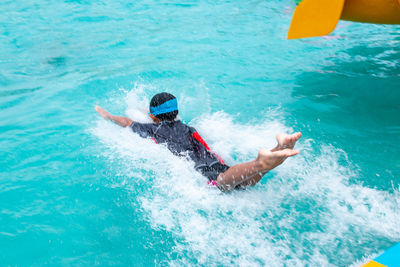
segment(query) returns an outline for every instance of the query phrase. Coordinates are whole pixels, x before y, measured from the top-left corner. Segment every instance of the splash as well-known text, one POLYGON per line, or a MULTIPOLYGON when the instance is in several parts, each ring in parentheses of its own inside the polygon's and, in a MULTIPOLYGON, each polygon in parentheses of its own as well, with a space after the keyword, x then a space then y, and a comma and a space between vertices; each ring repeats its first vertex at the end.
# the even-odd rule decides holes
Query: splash
MULTIPOLYGON (((124 129, 100 120, 92 131, 108 149, 104 154, 110 161, 119 162, 119 167, 126 177, 135 181, 137 190, 132 196, 143 207, 144 215, 154 229, 166 229, 176 238, 173 251, 163 252, 171 254, 169 265, 177 266, 198 264, 202 265, 267 266, 343 266, 362 261, 374 254, 371 244, 397 242, 400 238, 400 195, 398 189, 392 193, 362 186, 356 183, 357 171, 348 160, 345 152, 331 146, 316 143, 305 138, 299 145, 302 154, 288 160, 281 166, 267 174, 259 184, 249 190, 224 194, 206 184, 206 179, 194 170, 192 162, 172 155, 166 147, 141 138, 128 129, 124 129)), ((279 122, 279 114, 276 110, 267 114, 266 118, 246 124, 235 123, 233 117, 221 111, 213 114, 205 114, 192 120, 189 124, 197 129, 209 143, 213 150, 221 155, 230 165, 254 158, 259 148, 264 147, 272 148, 275 144, 274 137, 277 132, 293 130, 279 122)), ((127 114, 137 121, 146 121, 148 98, 145 94, 146 88, 139 86, 126 94, 127 114)))

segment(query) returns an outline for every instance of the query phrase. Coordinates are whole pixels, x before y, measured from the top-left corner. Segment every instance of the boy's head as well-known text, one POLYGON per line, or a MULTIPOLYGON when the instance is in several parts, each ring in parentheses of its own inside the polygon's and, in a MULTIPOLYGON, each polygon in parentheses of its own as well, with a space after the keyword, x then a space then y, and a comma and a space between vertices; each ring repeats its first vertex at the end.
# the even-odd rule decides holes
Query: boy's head
MULTIPOLYGON (((156 118, 161 121, 167 120, 168 121, 173 121, 176 117, 178 113, 178 109, 176 97, 171 94, 165 92, 154 95, 150 102, 150 115, 152 115, 156 118)), ((153 116, 152 119, 154 120, 153 116)))

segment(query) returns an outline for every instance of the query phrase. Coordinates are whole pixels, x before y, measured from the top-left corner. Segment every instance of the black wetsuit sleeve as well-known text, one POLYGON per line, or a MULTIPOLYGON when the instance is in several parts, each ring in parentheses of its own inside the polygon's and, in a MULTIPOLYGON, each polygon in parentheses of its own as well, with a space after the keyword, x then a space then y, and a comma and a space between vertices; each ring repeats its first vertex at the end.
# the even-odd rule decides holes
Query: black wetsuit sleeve
POLYGON ((188 125, 189 132, 191 135, 196 132, 198 131, 194 128, 189 126, 188 125))
POLYGON ((142 137, 145 138, 149 138, 147 137, 153 138, 154 136, 155 125, 151 123, 144 123, 132 122, 131 126, 129 127, 133 130, 132 131, 138 134, 142 137))

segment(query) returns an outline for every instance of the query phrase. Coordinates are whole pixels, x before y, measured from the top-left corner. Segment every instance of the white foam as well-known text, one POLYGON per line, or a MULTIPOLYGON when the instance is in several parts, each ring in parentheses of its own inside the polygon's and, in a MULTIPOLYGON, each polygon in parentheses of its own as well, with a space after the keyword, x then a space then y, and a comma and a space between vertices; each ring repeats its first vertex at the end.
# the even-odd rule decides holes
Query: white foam
MULTIPOLYGON (((206 178, 194 171, 192 162, 174 156, 164 147, 121 128, 99 120, 93 132, 108 149, 103 156, 120 163, 121 172, 135 181, 148 184, 148 189, 133 195, 141 204, 153 227, 166 229, 176 236, 175 256, 169 265, 212 265, 257 266, 325 266, 346 265, 362 260, 354 257, 361 253, 365 258, 374 253, 367 245, 377 238, 396 241, 400 238, 400 195, 398 190, 392 193, 365 187, 352 181, 356 175, 344 152, 333 147, 314 143, 304 137, 299 146, 302 151, 300 155, 288 160, 281 166, 265 176, 260 184, 249 190, 224 194, 206 185, 206 178)), ((271 148, 275 145, 274 136, 279 131, 293 131, 278 121, 276 111, 266 114, 268 118, 245 124, 235 123, 233 118, 221 111, 213 114, 204 114, 191 122, 208 142, 210 146, 230 164, 252 159, 261 147, 271 148)), ((135 119, 144 119, 148 101, 143 92, 137 89, 127 94, 128 106, 127 113, 135 119)))
POLYGON ((128 108, 126 114, 132 119, 138 122, 145 123, 149 123, 152 121, 147 114, 149 110, 149 104, 150 100, 144 93, 149 86, 151 87, 151 85, 147 85, 135 83, 134 90, 128 91, 125 98, 126 103, 128 103, 128 108))

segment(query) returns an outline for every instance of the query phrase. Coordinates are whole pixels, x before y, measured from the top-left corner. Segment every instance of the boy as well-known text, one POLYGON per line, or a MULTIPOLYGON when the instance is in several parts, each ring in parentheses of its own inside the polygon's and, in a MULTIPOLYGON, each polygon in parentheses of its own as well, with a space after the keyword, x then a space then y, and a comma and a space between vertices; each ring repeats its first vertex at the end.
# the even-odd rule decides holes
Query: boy
POLYGON ((169 150, 176 155, 186 155, 195 162, 195 169, 207 177, 212 184, 217 185, 220 190, 225 192, 240 187, 254 186, 268 171, 273 169, 283 163, 286 159, 299 153, 299 150, 293 150, 295 144, 301 136, 300 132, 290 135, 282 133, 277 135, 277 146, 271 150, 263 149, 259 150, 257 158, 252 161, 235 165, 231 167, 225 164, 219 156, 211 152, 210 148, 193 127, 190 127, 175 119, 178 114, 177 100, 173 95, 164 92, 155 95, 150 102, 150 117, 154 123, 141 123, 135 122, 126 117, 115 116, 98 106, 95 107, 96 111, 106 120, 110 120, 123 127, 129 127, 141 136, 145 138, 150 138, 157 143, 161 143, 166 144, 169 150))

